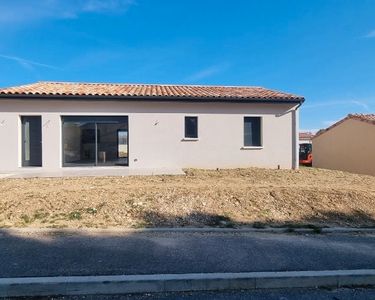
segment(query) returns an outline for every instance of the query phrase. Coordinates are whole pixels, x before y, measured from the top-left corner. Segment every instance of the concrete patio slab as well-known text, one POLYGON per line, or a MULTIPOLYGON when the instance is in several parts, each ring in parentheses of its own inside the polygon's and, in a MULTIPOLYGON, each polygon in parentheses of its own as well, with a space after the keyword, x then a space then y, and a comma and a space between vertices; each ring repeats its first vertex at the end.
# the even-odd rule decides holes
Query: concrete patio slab
POLYGON ((0 178, 35 178, 42 177, 46 178, 61 177, 80 177, 113 176, 135 176, 144 175, 148 176, 153 175, 185 175, 182 169, 178 168, 165 168, 155 169, 119 167, 66 167, 57 172, 55 171, 47 171, 40 168, 27 168, 18 170, 15 172, 10 172, 0 173, 0 178))

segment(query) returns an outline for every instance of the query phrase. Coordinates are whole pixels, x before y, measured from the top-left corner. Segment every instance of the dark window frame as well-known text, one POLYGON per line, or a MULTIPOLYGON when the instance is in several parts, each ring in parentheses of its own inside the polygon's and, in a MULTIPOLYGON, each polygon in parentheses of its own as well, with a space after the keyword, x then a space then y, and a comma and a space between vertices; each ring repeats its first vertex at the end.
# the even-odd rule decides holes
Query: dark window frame
MULTIPOLYGON (((263 118, 260 116, 244 116, 243 121, 243 144, 245 148, 256 148, 263 147, 263 118), (254 137, 251 142, 252 143, 248 143, 246 139, 246 121, 250 119, 255 119, 259 120, 259 123, 257 124, 257 128, 252 129, 254 130, 259 129, 258 136, 259 137, 256 141, 254 137)), ((251 135, 253 138, 253 131, 251 135)))
MULTIPOLYGON (((43 167, 43 144, 42 115, 20 115, 21 133, 21 167, 43 167), (38 136, 37 134, 38 139, 36 141, 35 139, 31 140, 31 136, 29 134, 29 153, 30 159, 26 160, 25 137, 25 123, 29 118, 29 123, 31 119, 35 120, 38 119, 38 136), (33 148, 33 153, 31 153, 31 148, 33 148), (33 156, 33 158, 30 157, 33 156)), ((35 127, 35 122, 34 125, 35 127)))
POLYGON ((122 130, 127 131, 128 136, 127 137, 127 151, 128 155, 127 159, 126 164, 117 165, 113 167, 129 167, 130 162, 129 161, 129 153, 130 149, 129 140, 129 115, 117 115, 113 116, 109 115, 60 115, 61 133, 61 161, 60 166, 65 168, 66 167, 93 167, 97 168, 104 167, 98 163, 98 157, 97 159, 98 151, 98 131, 101 131, 97 128, 99 124, 103 123, 106 124, 119 122, 126 118, 126 125, 127 129, 119 129, 122 130), (83 165, 79 164, 75 165, 71 164, 65 162, 64 153, 64 141, 65 137, 64 130, 64 123, 65 121, 77 122, 86 121, 90 123, 94 123, 96 132, 95 137, 95 162, 92 164, 83 165))
POLYGON ((184 138, 187 139, 198 139, 198 116, 185 116, 184 121, 184 128, 185 126, 184 134, 184 138), (194 130, 190 130, 188 127, 194 123, 188 123, 188 121, 194 119, 195 121, 195 128, 192 129, 194 130))

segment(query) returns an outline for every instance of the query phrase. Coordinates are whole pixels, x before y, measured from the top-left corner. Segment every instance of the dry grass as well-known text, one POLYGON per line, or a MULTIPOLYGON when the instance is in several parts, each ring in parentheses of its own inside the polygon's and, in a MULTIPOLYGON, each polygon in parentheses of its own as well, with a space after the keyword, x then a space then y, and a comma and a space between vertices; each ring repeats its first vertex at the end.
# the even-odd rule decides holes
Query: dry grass
POLYGON ((0 179, 0 227, 107 227, 120 226, 131 227, 180 226, 228 226, 249 225, 253 226, 294 224, 305 225, 375 226, 375 177, 332 171, 309 168, 304 168, 298 171, 249 168, 245 169, 211 171, 203 170, 187 170, 185 176, 111 177, 14 179, 0 179))

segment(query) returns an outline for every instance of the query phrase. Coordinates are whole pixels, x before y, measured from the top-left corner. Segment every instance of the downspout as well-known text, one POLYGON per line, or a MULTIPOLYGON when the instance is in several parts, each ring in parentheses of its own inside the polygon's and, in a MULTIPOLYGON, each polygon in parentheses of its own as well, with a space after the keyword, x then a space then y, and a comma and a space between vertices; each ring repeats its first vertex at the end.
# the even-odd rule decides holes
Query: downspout
POLYGON ((299 169, 299 114, 298 110, 301 106, 303 104, 302 100, 292 111, 292 169, 297 170, 299 169))

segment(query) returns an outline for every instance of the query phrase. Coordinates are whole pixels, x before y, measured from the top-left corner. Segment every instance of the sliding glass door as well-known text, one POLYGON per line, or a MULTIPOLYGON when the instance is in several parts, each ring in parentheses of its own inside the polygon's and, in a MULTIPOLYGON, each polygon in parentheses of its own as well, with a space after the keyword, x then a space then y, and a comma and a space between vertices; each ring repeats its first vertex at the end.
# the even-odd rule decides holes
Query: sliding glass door
POLYGON ((98 157, 97 164, 105 166, 106 165, 127 165, 127 145, 128 147, 127 138, 127 131, 124 127, 126 126, 119 126, 119 124, 113 123, 97 123, 97 145, 98 157), (126 135, 126 138, 123 137, 126 135))
POLYGON ((63 155, 63 166, 128 166, 128 118, 115 116, 111 117, 69 116, 62 117, 63 155))

